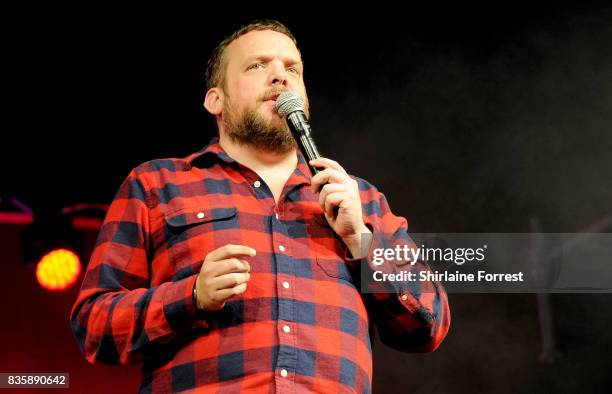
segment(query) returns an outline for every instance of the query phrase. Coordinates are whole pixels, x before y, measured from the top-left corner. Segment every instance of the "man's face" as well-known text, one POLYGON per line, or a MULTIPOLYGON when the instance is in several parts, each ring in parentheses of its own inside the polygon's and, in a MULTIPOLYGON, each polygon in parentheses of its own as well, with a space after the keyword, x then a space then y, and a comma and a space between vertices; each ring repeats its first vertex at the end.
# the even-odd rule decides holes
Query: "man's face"
POLYGON ((222 115, 225 132, 233 139, 239 142, 274 151, 284 152, 295 148, 295 142, 284 120, 276 113, 276 99, 282 91, 294 91, 304 98, 307 115, 308 113, 308 102, 303 79, 303 67, 300 54, 293 42, 288 36, 274 31, 266 30, 249 32, 232 42, 226 50, 227 67, 224 88, 225 97, 222 115))

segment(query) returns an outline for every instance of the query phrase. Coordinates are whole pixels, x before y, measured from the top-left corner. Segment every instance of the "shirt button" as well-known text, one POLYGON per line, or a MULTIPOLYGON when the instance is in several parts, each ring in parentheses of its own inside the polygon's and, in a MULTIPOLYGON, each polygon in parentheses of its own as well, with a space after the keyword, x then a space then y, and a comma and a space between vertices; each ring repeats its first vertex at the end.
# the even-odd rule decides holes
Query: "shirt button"
POLYGON ((406 301, 408 298, 409 297, 405 294, 401 296, 401 299, 404 301, 406 301))
POLYGON ((285 251, 285 247, 283 245, 279 245, 279 249, 282 253, 283 252, 285 251))
POLYGON ((275 213, 275 216, 278 221, 279 217, 278 213, 275 213))
POLYGON ((285 289, 289 289, 290 285, 287 281, 284 281, 283 284, 282 284, 285 289))
POLYGON ((287 377, 288 373, 286 369, 281 369, 280 374, 283 377, 287 377))
POLYGON ((255 181, 253 185, 255 186, 253 187, 259 188, 261 186, 261 182, 258 180, 256 181, 255 181))
POLYGON ((198 219, 203 219, 205 217, 205 213, 203 212, 198 212, 196 216, 197 216, 198 219))
POLYGON ((284 325, 283 327, 283 331, 286 333, 289 333, 290 331, 290 327, 288 325, 284 325))

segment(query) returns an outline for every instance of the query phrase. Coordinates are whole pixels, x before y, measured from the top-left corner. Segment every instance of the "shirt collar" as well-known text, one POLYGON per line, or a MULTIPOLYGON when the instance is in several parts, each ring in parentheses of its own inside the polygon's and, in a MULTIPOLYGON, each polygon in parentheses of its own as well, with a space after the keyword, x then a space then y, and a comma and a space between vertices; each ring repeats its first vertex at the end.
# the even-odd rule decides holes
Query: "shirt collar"
MULTIPOLYGON (((219 144, 219 138, 215 135, 206 146, 199 151, 187 157, 186 160, 190 167, 206 168, 216 162, 226 163, 232 165, 238 165, 239 163, 228 155, 219 144)), ((296 186, 302 184, 309 184, 312 177, 309 167, 301 151, 297 150, 298 163, 291 177, 288 179, 287 184, 291 186, 296 186)))
POLYGON ((206 146, 199 151, 187 157, 186 160, 191 167, 196 167, 203 168, 208 167, 211 163, 211 159, 213 161, 217 159, 230 164, 236 163, 236 161, 227 154, 220 145, 218 137, 214 136, 209 142, 206 146))

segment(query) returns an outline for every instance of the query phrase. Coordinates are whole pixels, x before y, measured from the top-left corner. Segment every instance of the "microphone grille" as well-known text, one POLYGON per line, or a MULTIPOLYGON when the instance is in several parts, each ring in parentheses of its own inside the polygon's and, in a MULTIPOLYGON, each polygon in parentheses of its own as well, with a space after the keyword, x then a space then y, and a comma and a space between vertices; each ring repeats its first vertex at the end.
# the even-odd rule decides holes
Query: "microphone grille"
POLYGON ((284 118, 289 114, 297 110, 304 111, 304 102, 302 98, 296 93, 291 91, 285 91, 279 95, 276 101, 276 107, 279 115, 284 118))

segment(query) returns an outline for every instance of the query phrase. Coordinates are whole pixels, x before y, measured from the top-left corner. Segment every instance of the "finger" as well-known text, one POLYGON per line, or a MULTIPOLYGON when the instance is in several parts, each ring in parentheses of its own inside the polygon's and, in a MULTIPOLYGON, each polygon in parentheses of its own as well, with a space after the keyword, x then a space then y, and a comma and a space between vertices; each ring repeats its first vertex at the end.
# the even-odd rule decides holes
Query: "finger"
POLYGON ((211 287, 215 290, 225 289, 234 287, 241 284, 246 283, 250 280, 250 273, 230 273, 228 274, 222 275, 215 278, 211 281, 211 287))
POLYGON ((204 269, 210 277, 215 277, 231 273, 238 272, 250 272, 250 266, 247 261, 235 258, 231 258, 226 260, 205 262, 204 269))
POLYGON ((328 168, 314 175, 311 180, 311 188, 314 193, 319 190, 321 186, 327 183, 346 183, 350 179, 347 175, 336 170, 331 168, 328 168))
POLYGON ((336 192, 344 191, 348 191, 348 186, 344 184, 337 184, 339 183, 332 184, 328 183, 323 186, 320 192, 319 197, 319 203, 323 208, 325 201, 326 197, 330 194, 336 192))
POLYGON ((351 196, 346 192, 337 192, 329 194, 327 197, 324 204, 324 210, 329 217, 334 217, 334 208, 339 206, 347 199, 351 196))
POLYGON ((205 261, 217 261, 234 257, 243 257, 248 256, 250 257, 255 256, 256 252, 253 248, 247 247, 249 246, 228 244, 211 252, 206 256, 205 261))
POLYGON ((241 294, 245 292, 247 288, 247 283, 243 283, 231 288, 216 290, 214 297, 215 302, 221 303, 226 301, 232 297, 241 294))
POLYGON ((314 159, 309 162, 312 166, 316 167, 331 168, 336 170, 342 173, 346 174, 346 172, 344 168, 337 162, 328 158, 320 157, 321 158, 314 159))

